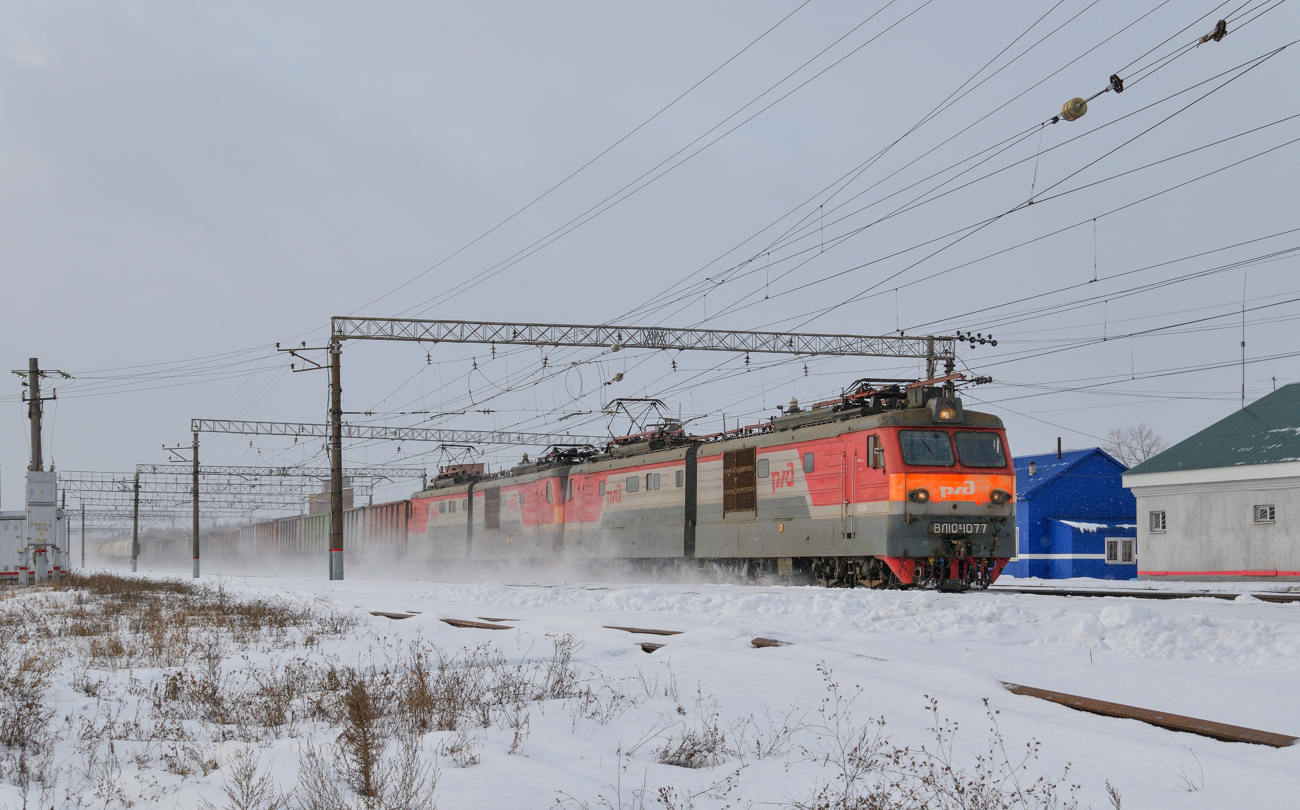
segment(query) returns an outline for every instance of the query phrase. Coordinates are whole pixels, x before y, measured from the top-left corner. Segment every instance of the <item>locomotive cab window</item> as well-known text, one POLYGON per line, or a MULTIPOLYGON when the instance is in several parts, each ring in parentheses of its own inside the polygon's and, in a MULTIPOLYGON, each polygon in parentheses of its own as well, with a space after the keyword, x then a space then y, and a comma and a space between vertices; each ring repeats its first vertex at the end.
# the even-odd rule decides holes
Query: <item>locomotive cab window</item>
POLYGON ((802 461, 804 473, 812 473, 815 469, 815 461, 813 452, 804 453, 802 461))
POLYGON ((909 465, 920 466, 951 466, 955 463, 952 446, 947 433, 942 431, 924 430, 905 430, 898 433, 904 462, 909 465))
POLYGON ((634 493, 639 491, 640 480, 639 476, 631 476, 626 479, 625 491, 629 493, 634 493))
POLYGON ((1006 466, 1006 458, 1001 438, 997 433, 987 432, 961 431, 955 434, 958 456, 963 466, 974 467, 1001 468, 1006 466))
POLYGON ((769 459, 765 458, 760 458, 757 462, 757 474, 759 478, 765 478, 769 477, 769 459))

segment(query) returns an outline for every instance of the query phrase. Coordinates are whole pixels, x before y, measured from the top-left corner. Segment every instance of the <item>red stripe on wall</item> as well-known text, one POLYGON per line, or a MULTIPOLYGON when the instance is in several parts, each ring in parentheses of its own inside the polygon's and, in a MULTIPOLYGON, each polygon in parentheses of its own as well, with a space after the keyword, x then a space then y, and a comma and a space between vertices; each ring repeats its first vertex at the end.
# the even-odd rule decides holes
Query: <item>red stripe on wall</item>
POLYGON ((1140 571, 1137 572, 1141 576, 1243 576, 1266 577, 1289 576, 1300 576, 1300 571, 1254 570, 1220 571, 1140 571))

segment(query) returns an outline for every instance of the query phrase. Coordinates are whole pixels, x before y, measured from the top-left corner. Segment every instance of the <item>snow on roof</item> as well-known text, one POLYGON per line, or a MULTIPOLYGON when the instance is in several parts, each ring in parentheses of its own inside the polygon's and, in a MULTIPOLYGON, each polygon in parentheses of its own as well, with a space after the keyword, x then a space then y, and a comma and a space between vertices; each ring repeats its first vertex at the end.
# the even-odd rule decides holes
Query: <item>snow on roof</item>
POLYGON ((1282 387, 1180 442, 1129 471, 1131 475, 1291 462, 1300 460, 1300 383, 1293 383, 1282 387))
POLYGON ((1025 500, 1036 490, 1084 460, 1098 453, 1115 464, 1117 476, 1125 467, 1098 447, 1064 452, 1059 460, 1054 453, 1017 457, 1013 459, 1016 475, 1016 492, 1017 500, 1025 500), (1029 476, 1029 462, 1035 463, 1035 475, 1029 476))
POLYGON ((1049 522, 1054 522, 1085 532, 1094 533, 1098 531, 1107 531, 1119 529, 1136 529, 1135 524, 1112 521, 1099 522, 1095 521, 1077 521, 1058 518, 1049 518, 1049 522))

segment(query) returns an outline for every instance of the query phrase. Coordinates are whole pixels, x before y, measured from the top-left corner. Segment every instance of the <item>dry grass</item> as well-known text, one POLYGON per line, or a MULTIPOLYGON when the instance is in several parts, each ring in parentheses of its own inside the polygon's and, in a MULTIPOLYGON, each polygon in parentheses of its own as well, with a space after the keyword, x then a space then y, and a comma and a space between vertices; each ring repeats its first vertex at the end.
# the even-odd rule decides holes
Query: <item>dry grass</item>
MULTIPOLYGON (((616 784, 593 805, 602 808, 687 808, 730 801, 751 758, 815 761, 822 777, 805 799, 788 805, 799 810, 1048 810, 1072 807, 1072 788, 1064 780, 1030 776, 1038 744, 1009 753, 990 709, 990 733, 973 760, 956 755, 957 728, 930 703, 932 741, 919 748, 897 747, 885 736, 883 719, 860 724, 851 717, 855 694, 845 694, 825 668, 826 698, 817 711, 779 713, 727 723, 713 700, 697 693, 692 711, 685 708, 670 668, 661 676, 614 679, 574 662, 580 647, 570 635, 549 635, 547 650, 510 657, 490 644, 451 652, 424 642, 402 642, 384 657, 346 663, 321 649, 321 641, 351 633, 369 620, 328 605, 269 597, 243 598, 218 585, 102 574, 80 574, 46 586, 0 590, 0 778, 20 786, 25 807, 129 807, 139 802, 170 806, 179 780, 211 780, 222 787, 221 810, 409 810, 434 807, 437 757, 459 768, 475 767, 492 728, 511 734, 510 754, 523 753, 533 713, 557 703, 570 715, 575 733, 583 723, 607 724, 649 701, 668 704, 658 723, 632 749, 619 749, 616 784), (626 787, 622 776, 637 748, 653 744, 657 763, 704 770, 738 759, 727 775, 683 776, 695 787, 626 787), (298 753, 298 785, 281 789, 262 758, 298 753), (74 688, 78 705, 59 726, 47 698, 61 682, 74 688)), ((564 794, 558 804, 575 809, 592 806, 564 794)), ((1119 793, 1111 789, 1110 804, 1120 807, 1119 793)))

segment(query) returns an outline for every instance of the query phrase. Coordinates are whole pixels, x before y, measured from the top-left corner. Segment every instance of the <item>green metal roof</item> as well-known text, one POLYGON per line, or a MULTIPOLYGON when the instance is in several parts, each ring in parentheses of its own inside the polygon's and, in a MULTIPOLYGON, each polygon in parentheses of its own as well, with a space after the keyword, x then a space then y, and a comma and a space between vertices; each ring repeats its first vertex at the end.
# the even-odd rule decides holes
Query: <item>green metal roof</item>
POLYGON ((1300 461, 1300 382, 1282 387, 1129 470, 1126 475, 1300 461))

